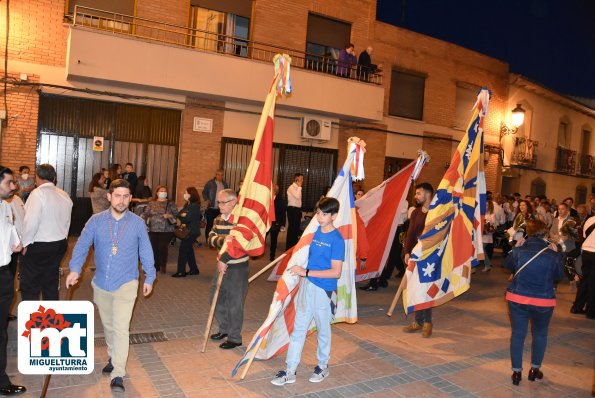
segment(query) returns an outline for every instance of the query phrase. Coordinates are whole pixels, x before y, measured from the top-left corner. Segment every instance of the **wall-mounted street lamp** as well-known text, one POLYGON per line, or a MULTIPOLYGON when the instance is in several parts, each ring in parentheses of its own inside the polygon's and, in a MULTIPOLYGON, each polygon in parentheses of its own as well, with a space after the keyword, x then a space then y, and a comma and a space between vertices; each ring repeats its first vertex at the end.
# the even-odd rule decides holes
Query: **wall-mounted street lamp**
POLYGON ((510 135, 515 135, 517 132, 519 127, 524 123, 524 119, 525 111, 520 104, 516 104, 518 105, 512 110, 512 121, 513 127, 509 128, 503 121, 501 122, 500 135, 500 139, 505 136, 510 135))
POLYGON ((522 125, 524 121, 525 111, 520 104, 518 104, 512 111, 512 118, 513 128, 508 127, 502 120, 500 130, 500 141, 502 148, 502 163, 504 167, 510 167, 515 147, 515 139, 514 135, 518 132, 518 128, 522 125))

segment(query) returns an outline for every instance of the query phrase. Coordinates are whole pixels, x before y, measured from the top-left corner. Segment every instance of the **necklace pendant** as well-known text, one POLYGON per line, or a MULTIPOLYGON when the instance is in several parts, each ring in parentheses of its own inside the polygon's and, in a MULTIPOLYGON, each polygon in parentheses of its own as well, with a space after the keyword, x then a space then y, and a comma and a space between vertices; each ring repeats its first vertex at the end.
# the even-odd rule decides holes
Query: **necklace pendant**
POLYGON ((112 254, 115 255, 116 255, 118 250, 117 246, 113 245, 112 248, 112 254))

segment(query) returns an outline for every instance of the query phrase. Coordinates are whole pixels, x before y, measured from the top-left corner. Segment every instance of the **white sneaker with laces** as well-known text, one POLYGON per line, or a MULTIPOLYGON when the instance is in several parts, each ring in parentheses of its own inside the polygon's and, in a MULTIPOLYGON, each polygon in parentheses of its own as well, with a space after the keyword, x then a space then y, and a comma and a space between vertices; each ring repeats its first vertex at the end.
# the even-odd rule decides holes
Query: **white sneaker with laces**
POLYGON ((317 383, 322 381, 327 377, 328 377, 330 373, 328 367, 327 365, 327 367, 323 369, 321 368, 317 365, 315 368, 313 373, 309 379, 309 381, 313 383, 317 383))
POLYGON ((282 386, 286 384, 292 384, 296 382, 296 373, 288 370, 282 370, 277 373, 275 377, 271 382, 273 385, 282 386))

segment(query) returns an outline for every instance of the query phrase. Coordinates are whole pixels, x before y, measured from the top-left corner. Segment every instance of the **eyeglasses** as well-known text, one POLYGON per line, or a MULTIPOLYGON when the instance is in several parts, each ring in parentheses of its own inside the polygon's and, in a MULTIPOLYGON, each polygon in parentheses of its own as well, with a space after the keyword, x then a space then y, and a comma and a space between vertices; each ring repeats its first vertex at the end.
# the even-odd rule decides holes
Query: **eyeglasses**
POLYGON ((235 200, 237 198, 232 198, 232 199, 225 201, 216 201, 217 205, 221 205, 229 203, 235 200))

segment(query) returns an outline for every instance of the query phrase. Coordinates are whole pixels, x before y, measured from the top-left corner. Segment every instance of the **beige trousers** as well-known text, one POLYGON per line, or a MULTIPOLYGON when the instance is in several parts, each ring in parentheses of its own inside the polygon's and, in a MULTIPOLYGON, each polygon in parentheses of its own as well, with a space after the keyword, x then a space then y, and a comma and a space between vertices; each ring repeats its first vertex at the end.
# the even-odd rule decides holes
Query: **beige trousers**
POLYGON ((94 301, 98 308, 104 331, 108 352, 114 367, 111 377, 124 377, 129 350, 129 336, 130 322, 138 291, 138 280, 134 280, 126 283, 116 290, 112 292, 106 291, 98 287, 93 282, 94 294, 94 301))

